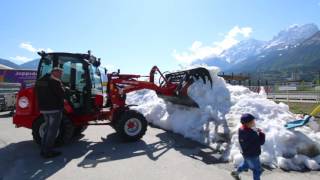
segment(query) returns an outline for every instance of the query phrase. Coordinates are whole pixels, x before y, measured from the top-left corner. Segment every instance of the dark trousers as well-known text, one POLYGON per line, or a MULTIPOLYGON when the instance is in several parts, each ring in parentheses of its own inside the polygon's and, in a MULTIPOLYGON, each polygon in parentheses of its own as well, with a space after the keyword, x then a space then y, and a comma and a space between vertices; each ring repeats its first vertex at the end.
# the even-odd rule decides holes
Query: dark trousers
POLYGON ((41 149, 42 153, 46 153, 51 151, 54 146, 56 138, 57 138, 58 134, 58 130, 59 130, 62 119, 62 111, 58 111, 60 112, 48 113, 43 113, 44 121, 45 119, 44 130, 44 136, 42 139, 41 145, 41 149))

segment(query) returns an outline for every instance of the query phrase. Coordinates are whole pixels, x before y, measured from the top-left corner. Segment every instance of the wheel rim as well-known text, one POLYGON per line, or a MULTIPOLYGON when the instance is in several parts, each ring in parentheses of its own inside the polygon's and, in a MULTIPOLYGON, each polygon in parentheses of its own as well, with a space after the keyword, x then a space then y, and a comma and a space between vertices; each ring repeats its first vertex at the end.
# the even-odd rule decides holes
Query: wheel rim
MULTIPOLYGON (((39 128, 39 135, 41 139, 44 137, 45 131, 45 127, 46 123, 42 123, 39 128)), ((56 137, 57 138, 60 132, 60 129, 58 129, 56 137)))
POLYGON ((131 118, 126 121, 124 129, 127 135, 131 136, 135 136, 139 134, 142 128, 142 124, 140 120, 135 118, 131 118))

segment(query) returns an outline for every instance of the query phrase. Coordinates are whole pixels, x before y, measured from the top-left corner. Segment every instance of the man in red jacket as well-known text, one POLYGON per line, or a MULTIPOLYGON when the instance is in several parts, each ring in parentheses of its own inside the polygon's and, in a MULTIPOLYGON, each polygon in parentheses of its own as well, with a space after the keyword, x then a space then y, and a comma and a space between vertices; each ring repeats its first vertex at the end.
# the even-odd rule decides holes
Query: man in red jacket
POLYGON ((64 89, 62 84, 61 79, 63 72, 62 68, 56 67, 52 70, 51 74, 47 74, 37 80, 35 87, 36 89, 36 93, 38 101, 38 105, 40 110, 40 112, 43 116, 45 121, 44 135, 41 140, 41 156, 45 158, 51 158, 57 156, 61 154, 61 152, 55 151, 54 152, 53 148, 62 119, 63 110, 64 104, 64 89))
POLYGON ((255 128, 255 118, 253 115, 246 113, 241 116, 241 122, 242 126, 240 127, 238 131, 239 135, 239 142, 241 147, 242 153, 244 160, 241 165, 237 168, 237 170, 232 172, 231 174, 234 178, 238 180, 240 179, 239 174, 243 171, 247 171, 245 170, 251 169, 253 173, 253 179, 256 180, 260 180, 260 175, 261 177, 262 170, 260 162, 259 157, 261 153, 261 147, 265 142, 265 134, 259 129, 255 128))

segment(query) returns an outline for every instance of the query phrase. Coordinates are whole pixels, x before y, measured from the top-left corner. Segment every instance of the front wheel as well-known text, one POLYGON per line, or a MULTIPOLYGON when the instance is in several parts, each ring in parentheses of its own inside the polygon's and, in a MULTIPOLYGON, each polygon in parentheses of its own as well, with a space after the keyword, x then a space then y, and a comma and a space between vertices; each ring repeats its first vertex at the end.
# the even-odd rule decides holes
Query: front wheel
MULTIPOLYGON (((62 119, 60 127, 58 130, 56 137, 56 145, 60 145, 69 143, 71 140, 73 136, 75 127, 74 126, 72 122, 65 116, 63 116, 62 119)), ((32 130, 33 139, 37 144, 41 145, 42 138, 44 137, 45 129, 45 121, 43 116, 42 115, 33 123, 32 130)))
POLYGON ((74 134, 72 134, 76 137, 79 136, 87 129, 87 125, 83 125, 81 126, 75 127, 74 134))
POLYGON ((147 122, 144 116, 140 113, 136 111, 132 110, 128 110, 123 112, 117 120, 116 118, 115 127, 116 131, 119 136, 126 141, 136 141, 142 138, 144 135, 147 129, 147 122))

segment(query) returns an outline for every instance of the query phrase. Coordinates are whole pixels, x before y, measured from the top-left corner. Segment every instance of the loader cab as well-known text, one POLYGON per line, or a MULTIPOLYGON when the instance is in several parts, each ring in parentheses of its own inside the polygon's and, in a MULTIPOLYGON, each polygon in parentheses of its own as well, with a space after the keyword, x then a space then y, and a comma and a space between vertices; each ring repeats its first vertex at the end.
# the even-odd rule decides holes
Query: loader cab
POLYGON ((65 88, 66 99, 72 107, 75 113, 80 114, 85 114, 92 113, 98 110, 99 108, 96 101, 96 97, 103 94, 103 90, 102 86, 100 68, 99 70, 100 61, 89 53, 87 54, 58 53, 46 53, 42 52, 38 54, 42 57, 41 58, 38 68, 37 80, 38 79, 52 72, 50 71, 55 67, 59 67, 63 69, 63 74, 61 80, 65 88))

